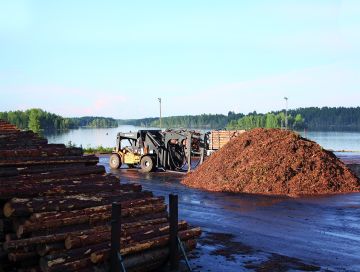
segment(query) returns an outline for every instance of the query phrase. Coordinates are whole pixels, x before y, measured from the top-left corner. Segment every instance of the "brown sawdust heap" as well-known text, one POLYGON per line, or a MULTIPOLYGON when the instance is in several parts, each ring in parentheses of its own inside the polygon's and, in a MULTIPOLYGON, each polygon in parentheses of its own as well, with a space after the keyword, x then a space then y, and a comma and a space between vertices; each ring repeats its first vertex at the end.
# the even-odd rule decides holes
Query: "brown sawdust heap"
POLYGON ((324 150, 321 146, 314 142, 301 137, 294 132, 277 129, 254 129, 239 136, 231 141, 210 157, 192 173, 186 176, 182 183, 191 187, 215 191, 252 193, 265 194, 284 194, 293 196, 300 195, 356 192, 360 191, 360 181, 332 152, 324 150))

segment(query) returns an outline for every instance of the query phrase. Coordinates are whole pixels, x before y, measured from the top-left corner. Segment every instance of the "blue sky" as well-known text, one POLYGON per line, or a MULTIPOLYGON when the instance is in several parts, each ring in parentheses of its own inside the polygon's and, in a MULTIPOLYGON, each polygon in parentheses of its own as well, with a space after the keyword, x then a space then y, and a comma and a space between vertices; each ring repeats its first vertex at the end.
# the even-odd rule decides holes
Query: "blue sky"
POLYGON ((37 107, 66 116, 100 115, 121 118, 134 118, 159 115, 157 97, 162 97, 164 115, 174 115, 208 113, 226 113, 230 110, 246 113, 255 110, 262 112, 284 108, 284 96, 289 97, 290 108, 313 106, 360 106, 360 0, 280 1, 215 1, 209 0, 155 1, 48 1, 0 1, 0 111, 37 107))

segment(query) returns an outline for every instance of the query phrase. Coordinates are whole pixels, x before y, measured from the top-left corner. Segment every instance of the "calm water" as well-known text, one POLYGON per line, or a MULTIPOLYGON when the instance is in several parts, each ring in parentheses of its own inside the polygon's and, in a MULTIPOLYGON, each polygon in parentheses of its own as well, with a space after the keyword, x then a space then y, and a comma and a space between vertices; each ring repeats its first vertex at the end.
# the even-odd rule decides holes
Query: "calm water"
MULTIPOLYGON (((49 139, 49 143, 63 143, 68 144, 70 141, 78 146, 82 145, 84 147, 96 147, 101 145, 105 147, 114 147, 116 143, 116 136, 118 132, 136 131, 143 128, 140 127, 124 125, 117 128, 85 128, 75 129, 55 134, 44 135, 49 139)), ((360 133, 354 132, 300 132, 301 135, 317 142, 325 148, 327 149, 338 150, 360 151, 360 133)))
POLYGON ((301 132, 300 134, 305 137, 315 141, 326 149, 331 149, 337 151, 343 150, 348 151, 360 151, 360 132, 305 132, 307 133, 301 132))
POLYGON ((118 132, 123 132, 136 131, 143 128, 134 126, 125 125, 115 128, 86 128, 72 129, 67 131, 61 132, 54 134, 45 134, 44 136, 48 139, 49 143, 61 143, 68 144, 71 140, 71 143, 78 146, 82 145, 82 147, 95 147, 99 146, 108 147, 114 147, 116 144, 116 137, 118 132))

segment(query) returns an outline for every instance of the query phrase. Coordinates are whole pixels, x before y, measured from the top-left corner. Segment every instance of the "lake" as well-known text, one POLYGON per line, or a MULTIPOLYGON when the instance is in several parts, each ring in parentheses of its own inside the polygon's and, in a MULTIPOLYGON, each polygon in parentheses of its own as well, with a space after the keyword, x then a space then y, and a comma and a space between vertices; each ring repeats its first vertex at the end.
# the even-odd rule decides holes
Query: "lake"
MULTIPOLYGON (((143 127, 139 127, 126 125, 123 125, 116 128, 85 128, 73 129, 66 131, 43 135, 48 139, 49 143, 62 143, 67 144, 71 141, 72 144, 76 144, 78 146, 82 145, 82 147, 98 147, 96 146, 113 147, 116 145, 116 136, 118 132, 123 132, 136 131, 140 129, 144 129, 143 127)), ((300 132, 301 135, 317 142, 326 149, 354 151, 360 151, 360 132, 354 132, 300 132)))

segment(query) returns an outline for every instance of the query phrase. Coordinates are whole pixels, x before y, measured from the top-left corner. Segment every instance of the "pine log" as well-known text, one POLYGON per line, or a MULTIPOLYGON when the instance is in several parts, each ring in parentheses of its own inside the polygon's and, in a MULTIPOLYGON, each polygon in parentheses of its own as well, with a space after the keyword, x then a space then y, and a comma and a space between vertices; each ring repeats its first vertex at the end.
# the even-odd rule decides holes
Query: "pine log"
MULTIPOLYGON (((111 182, 119 182, 119 179, 113 176, 108 175, 104 175, 102 167, 95 166, 91 166, 87 167, 84 167, 76 170, 86 173, 84 176, 81 172, 79 175, 73 174, 72 168, 68 169, 71 171, 71 175, 67 175, 65 167, 61 169, 62 174, 58 175, 56 172, 53 176, 54 172, 44 173, 37 175, 24 175, 13 177, 0 177, 0 183, 1 187, 20 187, 27 186, 50 185, 61 185, 83 183, 102 182, 106 181, 111 182), (96 171, 100 173, 91 173, 96 171)), ((46 171, 46 169, 43 170, 46 171)))
POLYGON ((37 157, 68 156, 81 156, 82 154, 82 149, 80 148, 58 148, 46 146, 47 147, 41 148, 42 147, 36 148, 28 148, 18 149, 0 150, 0 158, 6 159, 21 158, 25 157, 29 158, 33 157, 37 157))
MULTIPOLYGON (((160 248, 166 246, 169 240, 169 235, 165 235, 163 236, 154 238, 125 246, 120 248, 120 253, 127 258, 126 255, 134 254, 152 249, 160 248)), ((192 240, 200 237, 201 233, 200 227, 188 230, 182 231, 178 233, 179 238, 183 241, 192 240)), ((110 252, 110 248, 106 248, 98 252, 91 253, 91 259, 93 263, 100 263, 105 261, 108 259, 110 252)))
POLYGON ((65 165, 45 165, 32 165, 18 168, 19 174, 24 175, 28 175, 30 174, 35 175, 41 173, 43 174, 48 173, 55 172, 62 173, 64 176, 64 171, 70 171, 72 172, 82 168, 88 167, 84 164, 79 163, 73 165, 69 164, 65 165))
MULTIPOLYGON (((82 215, 69 215, 69 217, 65 218, 50 220, 45 221, 41 223, 39 222, 32 222, 28 221, 24 224, 17 227, 16 233, 19 238, 24 234, 39 230, 56 228, 64 226, 83 224, 88 224, 90 226, 99 221, 106 221, 110 220, 111 216, 111 210, 103 211, 102 212, 103 206, 99 206, 102 208, 100 210, 96 210, 96 208, 91 208, 91 212, 88 212, 82 215)), ((138 216, 141 215, 159 212, 166 210, 166 204, 157 204, 155 205, 149 205, 131 208, 122 209, 122 217, 138 216)))
MULTIPOLYGON (((54 212, 36 213, 32 214, 28 221, 25 222, 25 224, 37 222, 41 222, 58 219, 67 218, 73 216, 87 215, 95 213, 110 211, 113 205, 109 204, 107 205, 99 206, 87 208, 80 210, 69 211, 61 212, 54 212)), ((122 208, 128 208, 147 205, 152 204, 162 204, 164 201, 164 197, 150 197, 148 198, 138 199, 126 200, 117 202, 122 204, 122 208)))
MULTIPOLYGON (((125 232, 129 234, 134 233, 132 230, 139 230, 139 231, 143 228, 145 228, 152 225, 156 225, 163 224, 168 222, 168 219, 165 217, 158 217, 154 219, 140 220, 140 219, 134 222, 130 223, 128 223, 122 222, 122 230, 127 231, 125 232)), ((160 213, 167 215, 166 211, 165 213, 160 213)))
POLYGON ((19 174, 24 175, 31 174, 31 179, 57 178, 65 178, 70 176, 74 178, 77 176, 93 174, 105 174, 105 167, 101 165, 85 165, 85 163, 78 163, 73 165, 72 164, 58 165, 32 165, 18 168, 19 174))
MULTIPOLYGON (((41 236, 45 236, 54 234, 58 234, 78 232, 83 232, 90 229, 91 228, 95 228, 109 225, 110 224, 110 220, 106 220, 108 221, 102 221, 94 222, 90 227, 88 224, 76 225, 65 226, 54 229, 50 229, 35 231, 31 233, 31 237, 41 236)), ((134 217, 130 217, 122 218, 123 228, 129 224, 133 224, 139 221, 144 222, 144 221, 153 220, 162 220, 166 219, 168 215, 166 210, 162 212, 147 214, 134 217)))
MULTIPOLYGON (((105 230, 110 230, 110 225, 105 225, 99 226, 89 229, 88 225, 85 229, 80 229, 78 225, 70 231, 62 231, 58 229, 53 231, 54 233, 40 236, 40 234, 36 236, 29 238, 17 240, 9 240, 4 243, 4 250, 9 251, 21 248, 28 248, 40 244, 53 243, 60 242, 64 242, 67 236, 72 235, 76 236, 79 235, 86 235, 92 232, 92 233, 101 232, 105 230)), ((129 233, 137 228, 141 229, 142 228, 151 224, 159 224, 167 222, 167 212, 161 212, 159 213, 151 214, 133 218, 129 218, 123 219, 122 229, 129 233)), ((16 239, 16 234, 14 234, 14 239, 16 239)))
MULTIPOLYGON (((169 249, 170 248, 166 247, 161 249, 153 250, 146 252, 140 255, 138 254, 134 256, 130 256, 125 259, 124 263, 126 268, 128 272, 138 272, 157 271, 164 266, 168 258, 169 254, 169 249)), ((196 240, 189 240, 183 242, 184 248, 187 253, 195 248, 196 248, 196 240)))
POLYGON ((16 216, 27 216, 33 213, 53 211, 67 211, 87 208, 90 207, 106 205, 116 201, 144 198, 152 196, 152 192, 148 191, 139 192, 108 193, 100 193, 95 196, 92 194, 88 195, 84 194, 59 197, 42 197, 30 199, 19 198, 14 198, 5 204, 3 209, 5 217, 16 216))
MULTIPOLYGON (((164 261, 168 258, 169 254, 169 247, 164 247, 159 249, 153 249, 145 251, 142 251, 136 254, 133 254, 128 256, 124 256, 124 262, 125 268, 130 271, 137 271, 135 270, 130 270, 128 269, 133 269, 141 267, 146 268, 144 271, 151 271, 147 269, 147 264, 152 263, 164 261)), ((92 253, 91 256, 91 261, 95 264, 102 263, 109 259, 110 255, 110 250, 105 249, 100 251, 92 253)), ((184 247, 187 252, 193 250, 196 246, 196 239, 190 239, 183 242, 184 247)))
POLYGON ((36 251, 38 255, 42 257, 49 254, 56 254, 60 252, 64 251, 65 247, 64 246, 64 242, 60 241, 62 242, 50 243, 42 244, 38 244, 36 247, 36 251))
POLYGON ((5 166, 16 166, 37 165, 42 165, 61 164, 78 163, 97 164, 99 159, 95 156, 90 155, 88 156, 75 156, 53 157, 38 157, 34 158, 30 157, 24 157, 20 159, 0 159, 0 167, 5 166))
MULTIPOLYGON (((133 243, 165 235, 169 233, 169 223, 158 225, 151 225, 141 229, 132 229, 131 233, 125 230, 121 230, 121 244, 124 246, 133 243)), ((68 249, 83 247, 88 245, 97 244, 104 242, 110 241, 111 235, 111 230, 104 230, 106 231, 83 235, 69 235, 65 240, 65 248, 68 249)), ((187 229, 187 223, 184 221, 180 221, 178 225, 179 231, 187 229)))
MULTIPOLYGON (((169 240, 169 236, 165 235, 160 237, 154 238, 136 243, 128 245, 124 248, 121 248, 120 253, 123 255, 127 255, 136 253, 153 248, 158 248, 167 245, 169 240)), ((201 229, 199 228, 188 229, 190 230, 180 231, 178 235, 180 239, 185 241, 193 238, 197 238, 200 237, 201 233, 201 229)))
MULTIPOLYGON (((168 219, 164 217, 162 218, 153 219, 147 220, 138 220, 135 222, 122 224, 122 235, 127 236, 125 235, 130 235, 135 233, 145 231, 151 229, 155 226, 166 224, 168 221, 168 219)), ((65 247, 68 249, 75 248, 75 242, 77 246, 82 241, 78 241, 77 237, 81 237, 88 236, 88 237, 104 232, 111 232, 111 225, 105 225, 100 227, 88 229, 80 232, 70 233, 66 236, 65 243, 65 247), (69 240, 68 244, 70 245, 66 246, 67 243, 66 240, 69 240)))
POLYGON ((118 181, 114 182, 107 182, 87 184, 81 184, 81 180, 80 183, 70 184, 64 185, 42 184, 33 186, 31 185, 24 185, 21 187, 16 187, 12 186, 10 187, 0 188, 0 199, 7 200, 15 197, 20 198, 26 198, 40 196, 56 196, 64 194, 66 195, 77 194, 83 194, 97 192, 112 192, 133 191, 137 192, 141 191, 141 186, 136 186, 128 184, 120 184, 118 181))
MULTIPOLYGON (((4 250, 8 252, 12 250, 14 250, 22 248, 28 248, 32 246, 35 246, 39 244, 43 244, 60 242, 64 242, 66 237, 69 235, 79 235, 83 232, 81 231, 75 231, 70 233, 50 234, 52 235, 39 236, 23 239, 15 240, 11 240, 4 243, 3 246, 4 250)), ((94 232, 98 231, 102 231, 105 227, 108 228, 107 226, 103 226, 94 228, 93 229, 94 232)))
POLYGON ((8 257, 11 262, 22 262, 26 260, 36 258, 37 256, 37 252, 35 251, 26 252, 20 251, 16 251, 8 254, 8 257))
POLYGON ((93 264, 91 261, 90 257, 86 257, 84 258, 75 260, 75 261, 63 263, 58 265, 54 265, 53 267, 49 268, 43 268, 40 266, 42 271, 45 272, 64 272, 83 271, 92 271, 87 269, 85 269, 93 266, 93 264))
POLYGON ((45 256, 40 259, 40 266, 43 271, 57 271, 62 268, 67 269, 70 263, 76 262, 85 258, 90 259, 91 254, 100 250, 111 247, 109 243, 100 244, 89 246, 84 247, 72 250, 69 250, 63 253, 53 255, 49 255, 45 256))

